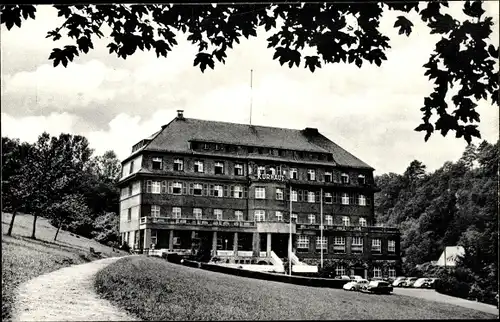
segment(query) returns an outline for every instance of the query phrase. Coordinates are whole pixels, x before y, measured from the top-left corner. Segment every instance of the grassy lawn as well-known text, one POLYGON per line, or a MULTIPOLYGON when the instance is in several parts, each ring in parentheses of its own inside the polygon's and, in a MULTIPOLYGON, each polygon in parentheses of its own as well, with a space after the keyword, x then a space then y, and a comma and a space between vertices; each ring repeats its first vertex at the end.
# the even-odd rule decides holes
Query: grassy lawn
POLYGON ((95 283, 96 289, 101 295, 144 320, 240 320, 329 319, 461 319, 496 319, 494 315, 452 305, 428 301, 400 295, 375 295, 344 291, 337 289, 315 288, 232 276, 169 263, 162 259, 141 256, 121 259, 98 273, 95 283))
POLYGON ((6 236, 10 221, 12 215, 2 213, 2 320, 10 320, 16 287, 22 283, 30 279, 66 266, 87 262, 98 258, 90 254, 89 248, 93 247, 96 251, 100 251, 106 256, 119 256, 125 252, 116 253, 110 248, 88 239, 74 235, 62 230, 59 233, 57 242, 52 242, 56 231, 45 218, 38 218, 36 234, 38 240, 30 240, 33 219, 32 215, 17 215, 11 236, 6 236))

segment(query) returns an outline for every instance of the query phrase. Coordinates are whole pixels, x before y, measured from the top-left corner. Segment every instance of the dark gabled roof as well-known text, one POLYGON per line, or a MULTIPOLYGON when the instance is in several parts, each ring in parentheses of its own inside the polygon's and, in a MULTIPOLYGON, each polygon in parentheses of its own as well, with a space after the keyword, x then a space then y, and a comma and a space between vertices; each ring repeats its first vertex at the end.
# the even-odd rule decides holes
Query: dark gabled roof
POLYGON ((158 151, 167 150, 173 152, 190 153, 189 142, 193 141, 214 142, 230 144, 272 148, 323 153, 332 153, 334 162, 339 166, 374 169, 313 129, 302 130, 262 126, 224 122, 212 121, 178 117, 163 127, 161 131, 151 135, 151 141, 141 151, 158 151))

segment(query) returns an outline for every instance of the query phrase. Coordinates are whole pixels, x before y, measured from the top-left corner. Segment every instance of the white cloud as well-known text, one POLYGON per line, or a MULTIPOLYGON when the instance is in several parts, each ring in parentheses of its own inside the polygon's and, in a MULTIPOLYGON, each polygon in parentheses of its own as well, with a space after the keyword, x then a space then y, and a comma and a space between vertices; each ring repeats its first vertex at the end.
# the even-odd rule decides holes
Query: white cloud
POLYGON ((61 133, 72 133, 74 124, 76 120, 74 115, 71 115, 67 113, 52 113, 47 116, 28 116, 20 118, 15 118, 6 113, 1 113, 1 118, 2 136, 7 136, 13 138, 18 138, 22 141, 33 142, 37 140, 39 135, 45 131, 53 136, 57 136, 61 133))

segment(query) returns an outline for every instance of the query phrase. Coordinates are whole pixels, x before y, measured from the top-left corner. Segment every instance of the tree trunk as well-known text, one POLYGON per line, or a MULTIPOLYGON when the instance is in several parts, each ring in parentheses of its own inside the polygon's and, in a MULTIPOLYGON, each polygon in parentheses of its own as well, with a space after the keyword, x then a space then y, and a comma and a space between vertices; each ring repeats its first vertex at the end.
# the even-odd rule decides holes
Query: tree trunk
POLYGON ((58 234, 62 225, 62 220, 60 220, 58 224, 58 226, 54 239, 54 241, 56 241, 58 234))
POLYGON ((31 239, 36 239, 35 233, 36 231, 36 225, 37 217, 39 217, 35 214, 34 213, 33 225, 31 239))
POLYGON ((17 209, 14 209, 12 215, 12 216, 9 227, 7 234, 9 236, 11 236, 14 223, 15 218, 17 213, 17 209))

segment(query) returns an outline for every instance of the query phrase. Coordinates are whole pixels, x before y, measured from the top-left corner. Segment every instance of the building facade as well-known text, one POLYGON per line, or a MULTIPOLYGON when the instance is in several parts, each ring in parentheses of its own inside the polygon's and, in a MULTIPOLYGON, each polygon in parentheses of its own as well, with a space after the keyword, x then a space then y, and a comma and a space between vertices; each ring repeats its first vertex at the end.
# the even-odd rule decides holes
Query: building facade
POLYGON ((368 277, 393 277, 399 272, 400 259, 399 255, 400 235, 398 229, 377 226, 374 220, 373 196, 378 190, 374 183, 372 168, 319 133, 317 129, 309 128, 298 130, 209 121, 185 118, 180 110, 177 117, 158 132, 134 145, 130 156, 122 162, 120 213, 120 231, 123 242, 136 249, 167 249, 172 252, 190 252, 194 249, 210 249, 213 254, 233 263, 268 261, 273 255, 287 259, 290 235, 294 255, 307 264, 317 265, 323 257, 323 265, 330 265, 337 275, 353 274, 368 277))

